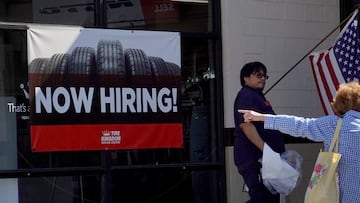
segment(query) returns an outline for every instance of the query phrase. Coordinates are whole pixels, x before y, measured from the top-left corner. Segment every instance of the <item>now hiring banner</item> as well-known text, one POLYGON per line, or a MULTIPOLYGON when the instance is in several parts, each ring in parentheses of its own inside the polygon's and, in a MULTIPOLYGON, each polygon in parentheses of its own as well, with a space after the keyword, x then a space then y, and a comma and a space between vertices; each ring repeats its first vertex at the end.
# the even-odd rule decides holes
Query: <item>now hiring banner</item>
POLYGON ((179 148, 183 146, 183 139, 180 97, 181 70, 180 65, 180 37, 178 32, 135 31, 92 29, 73 26, 33 26, 28 28, 29 84, 30 121, 31 141, 32 148, 34 152, 57 151, 96 150, 129 149, 172 148, 179 148))

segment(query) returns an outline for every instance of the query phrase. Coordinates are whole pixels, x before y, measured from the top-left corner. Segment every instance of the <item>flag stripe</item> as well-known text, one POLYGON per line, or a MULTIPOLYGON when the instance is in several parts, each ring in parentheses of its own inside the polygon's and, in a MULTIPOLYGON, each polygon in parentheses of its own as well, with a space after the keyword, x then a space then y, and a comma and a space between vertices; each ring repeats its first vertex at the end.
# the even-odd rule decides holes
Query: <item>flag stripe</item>
POLYGON ((325 54, 322 60, 317 63, 319 69, 321 80, 325 90, 324 99, 325 97, 327 103, 332 99, 332 95, 330 89, 332 89, 332 84, 331 77, 329 72, 332 68, 331 63, 329 63, 328 53, 326 54, 325 54))
POLYGON ((314 66, 314 65, 318 59, 322 54, 316 55, 313 54, 309 56, 311 64, 313 75, 315 79, 315 83, 320 97, 320 101, 322 106, 325 113, 326 114, 328 114, 327 108, 325 107, 325 103, 322 94, 323 91, 324 93, 322 85, 320 86, 318 77, 319 77, 318 71, 317 70, 314 66))
POLYGON ((332 113, 332 109, 330 105, 329 104, 329 85, 327 84, 327 80, 325 76, 324 69, 327 70, 326 67, 323 66, 327 64, 324 61, 325 55, 328 53, 320 53, 322 54, 317 54, 318 56, 316 61, 314 61, 315 66, 314 64, 313 66, 318 68, 313 69, 316 73, 316 81, 318 82, 319 88, 319 95, 322 102, 323 109, 326 114, 328 114, 332 113))

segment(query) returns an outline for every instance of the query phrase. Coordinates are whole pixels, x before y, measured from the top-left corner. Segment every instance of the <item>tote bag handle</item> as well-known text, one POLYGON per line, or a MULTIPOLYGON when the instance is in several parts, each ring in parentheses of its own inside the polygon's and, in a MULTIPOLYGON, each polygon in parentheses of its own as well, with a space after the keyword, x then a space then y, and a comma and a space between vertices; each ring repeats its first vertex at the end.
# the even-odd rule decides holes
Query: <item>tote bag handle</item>
POLYGON ((331 142, 330 147, 328 151, 331 152, 338 152, 338 139, 339 133, 342 123, 342 118, 339 118, 337 124, 333 137, 331 142))

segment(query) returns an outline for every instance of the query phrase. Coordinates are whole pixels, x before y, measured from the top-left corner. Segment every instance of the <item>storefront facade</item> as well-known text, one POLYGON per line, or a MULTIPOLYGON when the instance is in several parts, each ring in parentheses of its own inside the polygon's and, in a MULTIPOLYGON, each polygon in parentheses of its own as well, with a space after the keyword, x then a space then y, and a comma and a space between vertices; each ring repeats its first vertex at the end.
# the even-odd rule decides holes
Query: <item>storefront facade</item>
MULTIPOLYGON (((0 87, 1 143, 0 157, 3 163, 0 169, 0 184, 3 189, 0 194, 4 202, 146 202, 178 202, 211 203, 240 202, 247 198, 247 194, 241 191, 242 181, 232 163, 232 103, 239 86, 239 70, 243 63, 254 60, 261 60, 268 66, 271 78, 268 83, 268 88, 299 58, 331 28, 352 11, 356 1, 280 1, 198 0, 194 1, 182 0, 117 0, 113 1, 95 0, 6 0, 0 2, 0 87), (35 152, 31 143, 30 126, 29 89, 28 66, 29 62, 28 31, 30 26, 67 27, 71 30, 75 27, 109 30, 176 32, 180 34, 181 60, 181 93, 182 139, 183 147, 177 148, 55 151, 47 152, 35 152), (321 25, 323 29, 301 33, 301 29, 289 33, 282 27, 296 22, 306 30, 321 25), (311 13, 326 13, 322 15, 314 15, 311 22, 298 12, 300 8, 311 13), (275 42, 282 42, 284 48, 265 49, 270 45, 279 45, 275 42), (268 28, 269 24, 279 29, 278 33, 268 28), (293 50, 297 45, 297 51, 287 52, 286 48, 293 50), (279 10, 290 12, 283 15, 279 14, 279 10), (287 59, 278 60, 279 56, 287 59), (270 8, 271 13, 266 12, 270 8)), ((303 80, 311 74, 307 71, 298 73, 305 77, 288 77, 291 82, 280 83, 268 96, 277 112, 300 114, 306 116, 316 116, 321 114, 315 88, 303 80), (300 98, 295 102, 289 98, 289 92, 303 93, 298 97, 311 98, 311 105, 306 105, 300 98)), ((292 144, 304 145, 309 143, 302 140, 288 140, 288 147, 298 148, 292 144)), ((69 40, 64 37, 58 40, 69 40)))
MULTIPOLYGON (((6 161, 1 170, 1 184, 7 188, 0 196, 7 197, 7 202, 204 202, 225 202, 223 145, 221 135, 221 123, 218 119, 222 117, 220 89, 221 79, 221 46, 219 2, 145 1, 1 1, 0 27, 1 61, 2 132, 4 149, 1 156, 6 161), (27 33, 31 25, 68 27, 79 26, 86 28, 116 30, 128 30, 136 32, 142 30, 179 32, 181 41, 181 111, 183 127, 183 147, 177 148, 100 150, 88 150, 35 152, 31 145, 29 114, 28 42, 27 33)), ((68 40, 61 37, 57 40, 68 40)))

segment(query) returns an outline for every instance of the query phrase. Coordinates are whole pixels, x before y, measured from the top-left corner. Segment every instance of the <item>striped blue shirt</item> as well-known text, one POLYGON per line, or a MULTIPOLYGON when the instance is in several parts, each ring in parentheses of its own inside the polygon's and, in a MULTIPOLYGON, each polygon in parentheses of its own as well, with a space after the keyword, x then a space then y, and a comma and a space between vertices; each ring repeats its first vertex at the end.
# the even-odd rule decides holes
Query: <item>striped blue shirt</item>
MULTIPOLYGON (((360 112, 351 110, 343 115, 343 123, 339 135, 339 151, 342 155, 338 168, 339 176, 340 202, 343 203, 360 203, 360 112)), ((285 115, 267 115, 265 119, 264 128, 277 130, 295 137, 304 137, 317 142, 323 142, 325 150, 328 150, 335 130, 338 118, 337 116, 333 115, 324 116, 319 118, 307 118, 285 115)))

